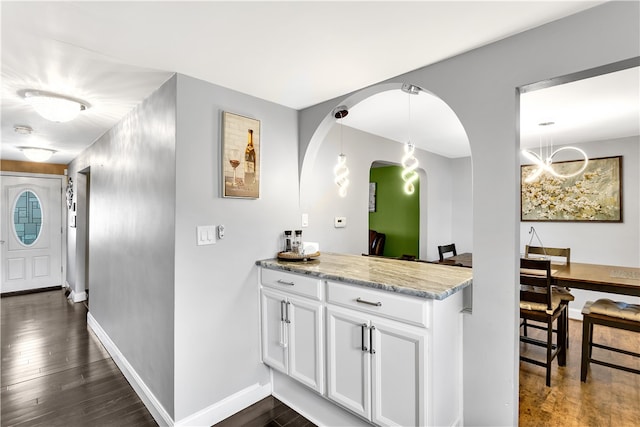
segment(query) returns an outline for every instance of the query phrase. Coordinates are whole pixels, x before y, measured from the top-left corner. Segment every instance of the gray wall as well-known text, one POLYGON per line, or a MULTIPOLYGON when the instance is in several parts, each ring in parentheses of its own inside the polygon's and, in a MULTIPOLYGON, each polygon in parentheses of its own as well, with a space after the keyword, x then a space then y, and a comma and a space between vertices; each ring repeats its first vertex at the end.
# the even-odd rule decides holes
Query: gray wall
MULTIPOLYGON (((518 338, 516 279, 520 245, 519 202, 519 164, 517 132, 518 108, 516 87, 634 57, 640 55, 639 2, 610 2, 603 5, 424 68, 389 80, 388 84, 412 83, 429 90, 444 100, 456 112, 469 137, 472 152, 473 172, 473 242, 474 264, 473 314, 465 318, 464 409, 465 425, 516 425, 518 417, 518 338)), ((300 119, 301 174, 305 175, 307 155, 316 149, 322 138, 314 135, 326 122, 333 108, 356 96, 352 94, 303 110, 300 119)), ((374 87, 363 92, 376 92, 374 87)))
POLYGON ((178 421, 257 383, 269 383, 268 371, 260 362, 259 314, 256 260, 274 257, 280 249, 282 230, 300 228, 300 216, 298 201, 297 156, 297 111, 182 75, 178 75, 178 117, 176 160, 175 297, 175 420, 178 421), (259 158, 262 173, 260 200, 220 198, 221 162, 220 135, 221 114, 223 110, 258 119, 261 123, 261 150, 259 158), (226 237, 211 246, 196 246, 196 226, 219 224, 226 225, 226 237))
MULTIPOLYGON (((90 312, 167 411, 173 416, 174 408, 174 242, 176 191, 175 145, 176 121, 176 77, 166 83, 74 160, 69 166, 69 173, 78 183, 77 172, 91 167, 90 219, 90 270, 89 274, 90 312)), ((70 253, 69 265, 75 268, 76 262, 74 253, 70 253)))

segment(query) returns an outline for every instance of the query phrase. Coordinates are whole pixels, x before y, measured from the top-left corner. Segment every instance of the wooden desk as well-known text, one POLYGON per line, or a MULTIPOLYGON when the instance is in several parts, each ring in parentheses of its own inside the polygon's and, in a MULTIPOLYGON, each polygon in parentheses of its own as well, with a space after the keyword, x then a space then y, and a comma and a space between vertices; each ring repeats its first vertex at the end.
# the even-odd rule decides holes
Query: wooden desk
POLYGON ((573 262, 568 265, 560 264, 553 264, 551 269, 556 270, 553 275, 556 285, 572 288, 628 295, 633 296, 640 296, 640 268, 624 267, 604 265, 580 263, 573 262))
POLYGON ((441 263, 444 264, 459 265, 470 268, 472 267, 472 253, 462 253, 455 256, 445 258, 441 263))
MULTIPOLYGON (((640 268, 614 266, 573 262, 568 265, 564 264, 552 264, 552 274, 555 285, 572 288, 627 295, 634 296, 640 296, 640 268)), ((445 258, 443 264, 460 264, 465 267, 472 267, 472 253, 463 253, 456 256, 445 258)))

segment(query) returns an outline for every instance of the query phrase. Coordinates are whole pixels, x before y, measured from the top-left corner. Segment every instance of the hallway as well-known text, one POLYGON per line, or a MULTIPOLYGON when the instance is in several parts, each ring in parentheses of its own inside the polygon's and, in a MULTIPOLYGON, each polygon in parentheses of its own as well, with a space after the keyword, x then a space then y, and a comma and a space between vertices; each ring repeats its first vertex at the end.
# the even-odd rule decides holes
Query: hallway
POLYGON ((55 426, 158 426, 153 418, 94 334, 86 326, 87 309, 84 304, 70 304, 61 289, 45 292, 5 297, 1 299, 1 331, 2 341, 0 426, 34 426, 38 425, 55 426))

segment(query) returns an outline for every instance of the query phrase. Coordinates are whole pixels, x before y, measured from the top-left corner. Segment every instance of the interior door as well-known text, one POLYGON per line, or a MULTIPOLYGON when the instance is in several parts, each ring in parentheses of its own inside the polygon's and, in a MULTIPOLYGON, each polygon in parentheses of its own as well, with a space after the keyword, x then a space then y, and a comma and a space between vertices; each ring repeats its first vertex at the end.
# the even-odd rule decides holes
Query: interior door
POLYGON ((1 230, 2 264, 2 272, 1 293, 11 292, 62 285, 62 233, 63 229, 62 218, 62 177, 40 177, 10 176, 2 175, 2 206, 1 210, 2 220, 1 230))

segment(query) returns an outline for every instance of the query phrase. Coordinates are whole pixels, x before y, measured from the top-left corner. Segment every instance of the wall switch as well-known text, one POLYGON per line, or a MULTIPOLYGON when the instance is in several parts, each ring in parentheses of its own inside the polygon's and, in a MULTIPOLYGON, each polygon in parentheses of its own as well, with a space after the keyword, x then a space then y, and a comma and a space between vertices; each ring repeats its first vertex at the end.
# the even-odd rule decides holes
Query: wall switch
POLYGON ((197 245, 208 245, 215 244, 216 242, 215 226, 197 226, 197 245))
POLYGON ((309 218, 308 213, 303 213, 301 219, 301 226, 304 227, 308 227, 309 223, 308 224, 309 218))
POLYGON ((334 227, 337 228, 342 228, 346 227, 347 218, 345 217, 335 217, 334 220, 334 227))
POLYGON ((220 240, 224 238, 225 232, 225 227, 224 225, 221 225, 217 226, 217 236, 220 240))

